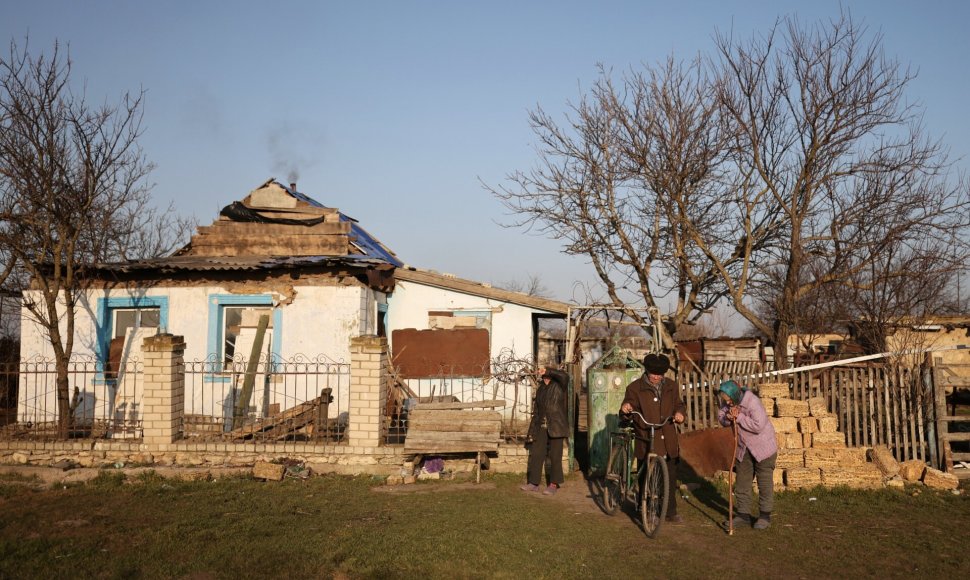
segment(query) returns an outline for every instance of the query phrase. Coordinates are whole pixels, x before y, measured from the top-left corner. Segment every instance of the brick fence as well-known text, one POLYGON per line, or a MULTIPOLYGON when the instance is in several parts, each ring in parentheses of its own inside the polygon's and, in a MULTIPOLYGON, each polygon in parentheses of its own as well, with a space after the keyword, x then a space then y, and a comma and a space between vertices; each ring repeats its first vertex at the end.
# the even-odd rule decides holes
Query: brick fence
MULTIPOLYGON (((382 445, 381 439, 388 388, 388 351, 386 338, 374 336, 361 336, 350 339, 351 367, 348 442, 335 444, 288 442, 284 444, 239 444, 223 442, 193 442, 180 438, 179 427, 182 423, 185 403, 184 337, 168 334, 161 334, 144 339, 143 434, 141 441, 102 439, 63 441, 32 441, 0 440, 0 463, 47 466, 67 461, 86 467, 156 466, 203 467, 214 469, 251 466, 260 461, 299 460, 316 473, 331 473, 388 475, 399 474, 405 459, 402 446, 382 445)), ((524 472, 528 452, 519 445, 500 445, 498 456, 491 459, 491 470, 498 472, 524 472)), ((474 460, 448 461, 449 469, 472 470, 474 460)))

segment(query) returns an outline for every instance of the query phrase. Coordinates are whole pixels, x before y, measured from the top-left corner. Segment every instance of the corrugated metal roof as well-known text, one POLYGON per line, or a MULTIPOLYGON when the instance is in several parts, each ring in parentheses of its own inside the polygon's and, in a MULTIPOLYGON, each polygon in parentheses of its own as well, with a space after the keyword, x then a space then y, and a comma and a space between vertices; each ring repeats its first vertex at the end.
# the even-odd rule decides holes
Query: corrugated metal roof
POLYGON ((324 267, 347 266, 359 268, 389 266, 388 262, 382 258, 350 255, 346 256, 307 256, 285 257, 263 256, 217 257, 184 255, 164 258, 137 260, 127 262, 100 264, 99 269, 117 272, 130 272, 150 270, 167 271, 249 271, 298 268, 308 266, 320 266, 324 267))

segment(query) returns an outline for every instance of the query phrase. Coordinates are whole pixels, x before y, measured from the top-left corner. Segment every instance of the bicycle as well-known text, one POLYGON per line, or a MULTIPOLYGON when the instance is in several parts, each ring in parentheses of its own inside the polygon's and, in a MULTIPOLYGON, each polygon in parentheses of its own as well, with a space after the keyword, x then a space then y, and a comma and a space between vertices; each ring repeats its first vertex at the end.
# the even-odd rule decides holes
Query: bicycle
POLYGON ((663 426, 672 419, 668 417, 658 424, 649 423, 639 412, 631 411, 650 431, 646 459, 635 473, 633 469, 634 447, 636 438, 632 419, 610 434, 610 452, 603 489, 603 501, 606 513, 612 516, 618 507, 636 491, 638 481, 644 481, 644 487, 639 506, 639 513, 643 530, 650 539, 656 536, 666 515, 669 489, 669 475, 665 460, 653 452, 654 431, 663 426))

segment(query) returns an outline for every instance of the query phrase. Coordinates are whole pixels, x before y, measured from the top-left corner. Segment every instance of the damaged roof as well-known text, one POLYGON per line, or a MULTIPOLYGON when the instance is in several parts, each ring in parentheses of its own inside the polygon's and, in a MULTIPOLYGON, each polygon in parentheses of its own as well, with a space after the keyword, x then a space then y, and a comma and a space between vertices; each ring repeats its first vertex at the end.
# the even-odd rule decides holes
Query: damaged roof
POLYGON ((175 256, 192 256, 214 258, 266 257, 281 258, 312 257, 346 257, 374 259, 395 266, 403 265, 393 252, 365 230, 356 220, 296 190, 295 185, 287 186, 271 178, 246 197, 223 208, 218 219, 209 226, 200 227, 187 246, 176 252, 175 256))

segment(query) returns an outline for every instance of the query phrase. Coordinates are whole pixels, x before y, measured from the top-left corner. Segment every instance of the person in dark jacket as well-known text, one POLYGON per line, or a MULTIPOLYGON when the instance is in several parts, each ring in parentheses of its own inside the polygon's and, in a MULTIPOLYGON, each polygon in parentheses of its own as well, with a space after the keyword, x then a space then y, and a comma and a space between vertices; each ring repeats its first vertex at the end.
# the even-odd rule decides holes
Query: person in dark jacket
MULTIPOLYGON (((680 395, 680 391, 676 383, 664 376, 670 366, 669 359, 665 355, 650 353, 644 359, 645 373, 628 386, 619 411, 620 417, 632 419, 636 434, 635 453, 639 466, 644 461, 648 450, 647 442, 650 432, 632 412, 637 411, 648 421, 656 424, 669 417, 673 420, 655 432, 654 453, 666 459, 669 477, 667 521, 675 523, 682 523, 682 518, 677 513, 676 498, 677 484, 677 466, 679 462, 679 439, 677 425, 685 421, 686 407, 680 395)), ((641 480, 640 490, 644 486, 641 480)))
POLYGON ((525 491, 539 491, 544 465, 546 470, 547 487, 541 492, 546 495, 555 494, 564 481, 562 466, 563 447, 569 432, 567 413, 567 395, 568 375, 562 371, 540 367, 537 372, 540 377, 539 386, 534 397, 533 414, 528 433, 529 455, 527 471, 527 483, 519 488, 525 491))

